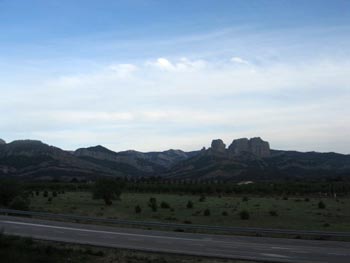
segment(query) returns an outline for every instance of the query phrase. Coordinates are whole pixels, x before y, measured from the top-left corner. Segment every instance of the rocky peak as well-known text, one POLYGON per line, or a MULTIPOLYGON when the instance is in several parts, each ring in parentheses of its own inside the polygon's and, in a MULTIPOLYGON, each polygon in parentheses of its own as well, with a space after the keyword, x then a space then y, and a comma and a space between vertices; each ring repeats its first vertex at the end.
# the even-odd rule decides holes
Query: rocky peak
POLYGON ((6 144, 6 142, 0 138, 0 145, 2 145, 6 144))
POLYGON ((237 139, 233 140, 232 144, 230 145, 228 149, 231 154, 238 155, 244 152, 249 152, 249 140, 246 138, 239 138, 241 139, 237 139))
POLYGON ((269 143, 265 141, 264 141, 259 137, 255 137, 250 139, 244 138, 233 140, 232 144, 229 147, 229 153, 235 155, 239 155, 245 153, 249 153, 254 155, 258 157, 266 157, 270 156, 270 150, 269 143))
POLYGON ((225 153, 226 150, 226 146, 221 139, 216 139, 212 141, 211 146, 212 151, 216 153, 225 153))
POLYGON ((270 155, 270 147, 268 142, 267 141, 263 141, 260 137, 250 138, 250 149, 253 154, 260 157, 269 157, 270 155))

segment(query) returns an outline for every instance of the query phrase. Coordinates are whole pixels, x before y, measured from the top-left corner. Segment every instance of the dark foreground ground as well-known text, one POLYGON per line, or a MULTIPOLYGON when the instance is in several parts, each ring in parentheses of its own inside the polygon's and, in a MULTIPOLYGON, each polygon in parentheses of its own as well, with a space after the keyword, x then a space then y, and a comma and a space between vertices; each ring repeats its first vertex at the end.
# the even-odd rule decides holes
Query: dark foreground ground
POLYGON ((116 249, 104 248, 86 245, 76 245, 59 242, 35 240, 31 238, 26 238, 14 236, 0 235, 0 257, 2 263, 61 263, 69 262, 70 263, 104 263, 108 262, 112 263, 195 263, 199 262, 204 263, 254 263, 253 261, 227 260, 199 257, 185 256, 169 254, 162 254, 121 249, 116 249))
POLYGON ((331 262, 346 263, 350 262, 350 243, 344 242, 285 239, 253 237, 246 237, 211 235, 155 231, 136 229, 118 228, 70 223, 48 221, 35 219, 0 216, 0 228, 2 228, 5 234, 15 235, 45 240, 65 242, 75 244, 85 244, 103 247, 120 248, 156 252, 180 254, 185 254, 195 256, 206 256, 214 258, 241 259, 256 261, 281 262, 331 262))

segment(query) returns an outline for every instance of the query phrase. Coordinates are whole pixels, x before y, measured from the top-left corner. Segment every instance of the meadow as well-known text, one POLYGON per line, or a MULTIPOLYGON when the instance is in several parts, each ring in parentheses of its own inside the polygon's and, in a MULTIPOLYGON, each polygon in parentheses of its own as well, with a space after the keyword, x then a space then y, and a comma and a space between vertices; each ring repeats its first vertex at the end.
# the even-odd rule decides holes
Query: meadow
POLYGON ((252 196, 212 195, 208 196, 177 194, 132 193, 128 192, 122 194, 120 200, 114 200, 112 206, 106 206, 102 200, 93 200, 90 192, 69 192, 54 194, 50 191, 46 197, 42 191, 34 194, 31 198, 30 210, 108 218, 151 221, 228 226, 251 227, 262 227, 292 229, 342 231, 350 231, 350 201, 348 197, 336 198, 322 197, 298 197, 274 196, 268 197, 252 196), (150 204, 151 198, 156 204, 154 209, 150 204))

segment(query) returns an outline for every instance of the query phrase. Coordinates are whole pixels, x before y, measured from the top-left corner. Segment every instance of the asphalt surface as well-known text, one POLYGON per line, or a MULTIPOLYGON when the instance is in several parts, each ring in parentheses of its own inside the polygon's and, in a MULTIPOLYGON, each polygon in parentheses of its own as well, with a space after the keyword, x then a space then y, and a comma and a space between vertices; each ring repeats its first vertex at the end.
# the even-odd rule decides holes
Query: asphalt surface
POLYGON ((104 247, 123 248, 147 251, 171 253, 224 258, 274 262, 315 262, 346 263, 350 263, 350 243, 345 242, 323 241, 271 238, 197 234, 122 228, 111 227, 86 224, 81 224, 25 218, 6 216, 0 216, 0 228, 6 234, 30 237, 37 239, 83 244, 95 245, 104 247))

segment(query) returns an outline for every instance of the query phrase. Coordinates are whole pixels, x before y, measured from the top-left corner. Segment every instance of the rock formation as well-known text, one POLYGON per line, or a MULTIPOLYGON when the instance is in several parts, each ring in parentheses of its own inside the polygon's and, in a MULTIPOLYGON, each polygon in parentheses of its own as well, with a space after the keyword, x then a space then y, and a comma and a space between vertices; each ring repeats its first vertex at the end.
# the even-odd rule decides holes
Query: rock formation
POLYGON ((6 142, 0 138, 0 145, 2 145, 6 144, 6 142))
POLYGON ((233 140, 232 144, 229 146, 228 150, 230 154, 235 155, 240 155, 244 153, 249 153, 261 158, 270 156, 270 150, 269 143, 265 141, 264 141, 259 137, 255 137, 250 139, 244 138, 233 140))
POLYGON ((216 139, 212 141, 211 146, 211 151, 214 153, 225 153, 226 151, 226 146, 221 139, 216 139))
POLYGON ((269 157, 270 155, 270 147, 268 142, 267 141, 263 141, 260 137, 250 138, 250 152, 259 157, 269 157))

